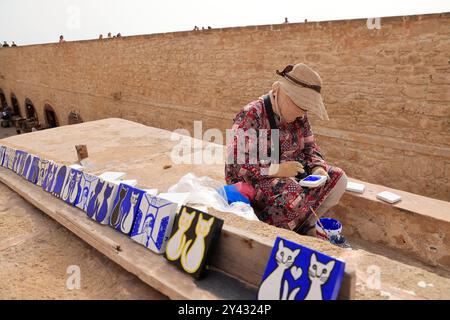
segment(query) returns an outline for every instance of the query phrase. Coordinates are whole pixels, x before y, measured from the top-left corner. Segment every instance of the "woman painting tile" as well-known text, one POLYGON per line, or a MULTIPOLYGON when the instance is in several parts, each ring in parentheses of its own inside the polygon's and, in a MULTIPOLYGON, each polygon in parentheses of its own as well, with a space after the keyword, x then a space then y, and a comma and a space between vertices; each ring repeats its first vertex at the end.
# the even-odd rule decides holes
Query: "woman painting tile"
POLYGON ((288 65, 282 72, 276 71, 281 78, 273 84, 268 94, 246 105, 236 116, 232 127, 233 137, 228 143, 227 148, 228 159, 225 168, 225 177, 228 184, 242 182, 253 186, 257 194, 251 201, 259 219, 273 225, 309 235, 315 234, 314 226, 317 218, 311 212, 311 206, 319 216, 338 203, 346 188, 347 178, 343 170, 327 163, 315 142, 308 118, 308 112, 316 114, 321 120, 329 120, 321 95, 322 81, 319 74, 304 64, 288 65), (304 177, 308 174, 313 174, 327 176, 327 181, 324 185, 314 188, 305 188, 299 185, 300 176, 304 177), (270 157, 263 157, 265 151, 270 157), (280 131, 269 131, 276 128, 280 131))

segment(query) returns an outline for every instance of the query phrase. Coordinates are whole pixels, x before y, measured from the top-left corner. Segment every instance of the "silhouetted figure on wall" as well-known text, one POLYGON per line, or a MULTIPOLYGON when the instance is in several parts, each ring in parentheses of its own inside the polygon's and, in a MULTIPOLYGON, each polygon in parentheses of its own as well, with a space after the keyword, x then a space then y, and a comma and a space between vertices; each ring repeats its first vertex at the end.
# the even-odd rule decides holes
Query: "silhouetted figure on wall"
POLYGON ((284 24, 285 24, 289 23, 288 19, 286 16, 285 19, 284 24))
POLYGON ((59 43, 61 43, 65 42, 63 35, 60 35, 59 39, 59 43))
POLYGON ((198 26, 194 26, 194 30, 193 28, 194 31, 199 30, 199 27, 198 26))
POLYGON ((9 45, 5 40, 2 47, 9 47, 9 45))
POLYGON ((99 36, 100 41, 102 38, 103 40, 103 35, 101 33, 99 36))
POLYGON ((121 33, 118 33, 116 37, 118 38, 121 37, 121 33))
POLYGON ((17 47, 17 46, 13 40, 12 43, 11 47, 17 47))
POLYGON ((208 29, 212 29, 211 26, 208 26, 208 29))
POLYGON ((108 34, 108 38, 112 38, 112 35, 110 31, 108 34))

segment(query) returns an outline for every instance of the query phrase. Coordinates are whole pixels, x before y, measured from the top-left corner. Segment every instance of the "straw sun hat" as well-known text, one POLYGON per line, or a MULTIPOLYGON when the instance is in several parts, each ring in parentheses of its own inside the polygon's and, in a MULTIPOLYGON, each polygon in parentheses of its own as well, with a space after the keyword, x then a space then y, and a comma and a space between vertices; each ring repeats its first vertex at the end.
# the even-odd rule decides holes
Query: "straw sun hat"
POLYGON ((321 94, 322 80, 318 73, 313 70, 305 64, 299 63, 300 64, 286 66, 283 71, 277 71, 275 72, 283 78, 277 81, 280 86, 289 97, 296 105, 317 115, 322 120, 329 120, 327 112, 323 102, 321 94))

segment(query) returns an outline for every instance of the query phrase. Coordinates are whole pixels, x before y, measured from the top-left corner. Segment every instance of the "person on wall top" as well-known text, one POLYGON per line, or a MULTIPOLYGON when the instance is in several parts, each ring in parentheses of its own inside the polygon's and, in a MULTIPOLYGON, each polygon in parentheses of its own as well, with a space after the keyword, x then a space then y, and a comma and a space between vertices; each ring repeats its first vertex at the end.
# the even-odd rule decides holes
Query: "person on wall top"
POLYGON ((300 63, 295 65, 289 65, 282 71, 277 73, 281 78, 272 84, 272 89, 265 95, 247 104, 236 116, 232 128, 234 135, 227 145, 227 162, 225 166, 225 179, 228 184, 245 183, 253 187, 256 194, 251 203, 259 219, 275 226, 295 231, 301 234, 315 235, 316 216, 311 211, 311 207, 319 216, 338 203, 345 190, 347 183, 347 177, 343 170, 328 164, 316 143, 308 118, 308 113, 313 113, 323 120, 329 120, 328 115, 321 96, 322 80, 318 73, 305 64, 300 63), (275 161, 262 160, 258 152, 256 161, 251 161, 251 150, 260 150, 265 147, 267 154, 273 153, 271 138, 273 131, 266 135, 267 142, 261 147, 261 138, 252 138, 248 133, 250 129, 259 130, 278 129, 279 158, 275 161), (307 175, 311 174, 327 176, 327 183, 315 188, 305 188, 300 185, 299 174, 307 175), (239 149, 241 147, 244 140, 244 164, 237 161, 239 149))

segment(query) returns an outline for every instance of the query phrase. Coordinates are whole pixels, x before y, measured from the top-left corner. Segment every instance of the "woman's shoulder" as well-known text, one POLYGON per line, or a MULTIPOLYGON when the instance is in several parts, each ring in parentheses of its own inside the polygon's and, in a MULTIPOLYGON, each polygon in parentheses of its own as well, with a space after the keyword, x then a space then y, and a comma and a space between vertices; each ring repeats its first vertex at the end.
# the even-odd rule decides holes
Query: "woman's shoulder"
POLYGON ((241 109, 239 113, 242 114, 248 115, 252 115, 256 117, 261 118, 262 114, 263 114, 264 106, 263 99, 261 98, 250 102, 241 109))
POLYGON ((242 108, 236 116, 234 120, 235 123, 248 122, 248 121, 255 122, 253 121, 260 122, 264 117, 264 106, 262 98, 258 99, 250 102, 242 108))

